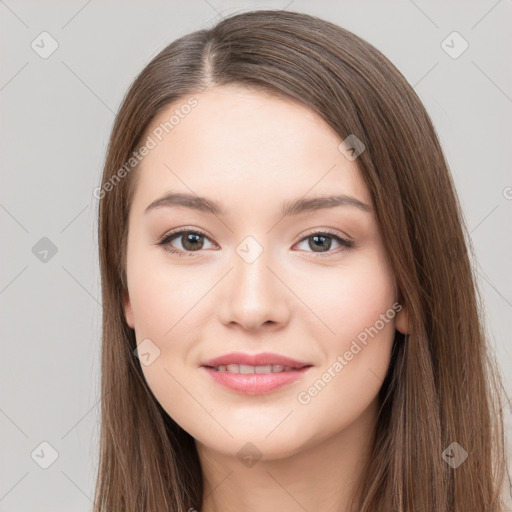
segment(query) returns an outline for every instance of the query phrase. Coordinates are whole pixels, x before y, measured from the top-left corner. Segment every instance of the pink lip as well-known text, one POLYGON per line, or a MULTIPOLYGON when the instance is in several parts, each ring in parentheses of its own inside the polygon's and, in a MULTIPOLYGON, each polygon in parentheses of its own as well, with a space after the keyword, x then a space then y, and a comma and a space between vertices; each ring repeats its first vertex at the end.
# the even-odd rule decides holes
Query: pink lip
POLYGON ((278 373, 256 374, 236 374, 225 371, 220 372, 212 368, 202 367, 217 383, 230 389, 239 392, 250 395, 258 395, 268 393, 284 386, 291 384, 300 380, 303 376, 311 367, 309 366, 297 370, 285 371, 278 373))
POLYGON ((265 394, 300 380, 303 376, 312 366, 310 363, 303 362, 291 359, 277 354, 267 353, 252 355, 240 353, 232 353, 212 359, 201 364, 201 366, 211 377, 217 383, 232 390, 246 394, 253 395, 265 394), (224 371, 217 371, 214 367, 229 364, 244 364, 254 366, 279 365, 290 367, 294 369, 277 373, 251 374, 237 374, 224 371))
POLYGON ((311 363, 298 361, 278 354, 268 353, 262 353, 253 355, 242 353, 230 353, 204 362, 199 366, 210 367, 217 367, 221 365, 236 364, 242 364, 254 366, 277 365, 289 366, 295 369, 299 369, 305 366, 311 366, 311 363))

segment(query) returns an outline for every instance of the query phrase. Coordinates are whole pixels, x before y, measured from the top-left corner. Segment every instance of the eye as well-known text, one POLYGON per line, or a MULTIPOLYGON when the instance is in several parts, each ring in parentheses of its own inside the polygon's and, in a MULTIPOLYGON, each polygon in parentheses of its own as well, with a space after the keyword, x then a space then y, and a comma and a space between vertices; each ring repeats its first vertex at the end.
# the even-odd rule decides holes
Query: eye
POLYGON ((312 233, 302 239, 299 243, 300 244, 308 241, 307 245, 313 252, 318 253, 322 256, 325 254, 339 253, 347 249, 355 247, 355 243, 349 240, 345 239, 334 233, 326 231, 312 233), (338 251, 330 251, 332 244, 333 239, 342 249, 338 251))
POLYGON ((159 246, 163 246, 165 250, 180 256, 192 256, 194 252, 196 252, 204 248, 204 240, 209 240, 204 233, 195 230, 187 229, 182 229, 167 234, 156 244, 159 246), (180 241, 181 248, 177 249, 170 244, 175 240, 180 241))
MULTIPOLYGON (((193 252, 198 252, 205 247, 204 241, 209 239, 205 234, 199 231, 191 229, 180 229, 167 234, 155 245, 161 246, 168 252, 182 256, 194 256, 193 252), (180 243, 181 247, 176 248, 171 243, 177 239, 180 243)), ((322 256, 341 252, 344 250, 355 247, 355 243, 349 240, 345 239, 334 233, 325 231, 314 232, 301 239, 298 244, 308 241, 308 246, 312 251, 322 256), (335 252, 331 250, 333 239, 342 249, 335 252)))

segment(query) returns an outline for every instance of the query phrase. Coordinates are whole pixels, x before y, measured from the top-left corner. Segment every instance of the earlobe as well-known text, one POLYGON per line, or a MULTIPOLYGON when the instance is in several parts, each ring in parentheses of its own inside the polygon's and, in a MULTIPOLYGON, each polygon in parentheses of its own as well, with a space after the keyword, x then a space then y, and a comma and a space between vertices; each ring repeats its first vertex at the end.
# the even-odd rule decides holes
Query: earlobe
POLYGON ((396 318, 395 328, 403 334, 410 334, 409 315, 406 307, 402 307, 396 318))
POLYGON ((124 298, 124 308, 126 321, 130 328, 134 329, 134 323, 133 312, 130 299, 128 293, 125 293, 124 298))
POLYGON ((411 334, 410 330, 410 326, 408 309, 404 303, 405 303, 402 292, 398 288, 395 279, 395 291, 396 303, 394 304, 399 304, 401 307, 396 315, 395 328, 404 335, 411 334))

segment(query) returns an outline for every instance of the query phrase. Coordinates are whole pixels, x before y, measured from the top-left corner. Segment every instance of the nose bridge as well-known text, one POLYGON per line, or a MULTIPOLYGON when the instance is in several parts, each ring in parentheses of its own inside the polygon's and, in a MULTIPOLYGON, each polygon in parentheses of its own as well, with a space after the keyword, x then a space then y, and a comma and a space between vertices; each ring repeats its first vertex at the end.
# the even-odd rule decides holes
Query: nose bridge
POLYGON ((233 280, 234 290, 239 292, 238 297, 241 301, 245 302, 248 308, 262 307, 269 299, 272 294, 270 288, 274 288, 274 283, 271 282, 274 277, 267 267, 272 267, 272 262, 271 251, 267 245, 265 240, 260 242, 254 236, 249 235, 237 246, 233 258, 234 271, 233 280))
POLYGON ((247 236, 236 248, 232 258, 232 270, 226 284, 227 288, 224 298, 225 302, 222 311, 223 321, 227 323, 232 322, 243 324, 246 328, 253 329, 267 322, 281 323, 286 320, 287 312, 286 299, 283 286, 276 277, 271 249, 266 247, 253 236, 247 236))

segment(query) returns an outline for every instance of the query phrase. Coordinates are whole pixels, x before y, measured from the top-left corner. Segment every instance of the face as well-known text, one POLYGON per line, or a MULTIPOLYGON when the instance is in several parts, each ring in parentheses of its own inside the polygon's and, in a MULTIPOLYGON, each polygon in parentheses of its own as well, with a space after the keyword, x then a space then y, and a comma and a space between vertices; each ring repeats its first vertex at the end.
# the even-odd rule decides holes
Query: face
POLYGON ((176 102, 156 117, 146 133, 157 143, 141 161, 129 217, 127 256, 128 295, 124 298, 126 319, 141 347, 140 363, 147 383, 165 411, 200 443, 224 455, 236 455, 247 442, 252 442, 266 459, 276 459, 311 447, 359 423, 373 407, 389 364, 395 328, 405 331, 405 309, 399 312, 394 277, 388 267, 369 193, 357 169, 357 160, 350 160, 338 149, 341 139, 318 115, 299 103, 232 86, 212 88, 194 96, 197 103, 163 137, 158 129, 188 98, 176 102), (232 356, 227 372, 202 366, 210 360, 233 352, 250 357, 232 356), (167 194, 190 194, 188 201, 161 200, 167 194), (308 201, 329 196, 342 196, 342 201, 308 201), (191 207, 199 197, 208 199, 197 208, 191 207), (263 353, 271 354, 267 359, 250 359, 263 353), (285 209, 299 199, 304 201, 285 209))

